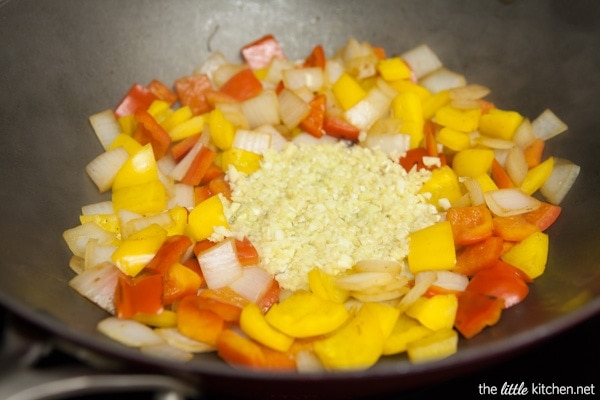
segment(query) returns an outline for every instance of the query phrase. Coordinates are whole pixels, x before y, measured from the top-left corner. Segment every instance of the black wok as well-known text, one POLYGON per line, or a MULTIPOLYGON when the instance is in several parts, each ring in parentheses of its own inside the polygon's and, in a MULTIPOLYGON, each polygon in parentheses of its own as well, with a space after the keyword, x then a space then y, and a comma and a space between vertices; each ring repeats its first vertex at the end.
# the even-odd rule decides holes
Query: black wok
POLYGON ((467 1, 215 1, 63 1, 45 2, 1 0, 0 5, 0 150, 1 248, 0 302, 7 308, 60 338, 66 344, 143 368, 184 377, 243 395, 273 393, 326 394, 336 393, 350 397, 412 387, 475 369, 571 328, 600 311, 600 242, 598 198, 600 166, 598 124, 598 66, 600 62, 600 2, 514 1, 483 0, 467 1), (389 54, 402 52, 423 43, 430 45, 448 68, 464 73, 470 81, 492 87, 491 100, 501 107, 514 109, 533 119, 548 107, 567 123, 570 131, 547 142, 546 153, 573 160, 583 168, 576 183, 561 205, 564 213, 550 230, 551 246, 546 273, 533 284, 526 302, 505 312, 499 324, 468 341, 461 341, 458 353, 442 361, 414 366, 403 357, 385 358, 368 371, 305 376, 234 370, 210 354, 183 365, 149 359, 102 336, 94 327, 106 314, 66 285, 73 274, 68 267, 69 253, 60 233, 77 224, 81 205, 103 200, 83 169, 101 150, 86 117, 114 106, 133 82, 147 83, 155 77, 167 83, 194 70, 213 50, 221 50, 230 60, 237 60, 240 46, 267 33, 274 33, 290 58, 302 58, 319 42, 330 54, 352 37, 385 47, 389 54))

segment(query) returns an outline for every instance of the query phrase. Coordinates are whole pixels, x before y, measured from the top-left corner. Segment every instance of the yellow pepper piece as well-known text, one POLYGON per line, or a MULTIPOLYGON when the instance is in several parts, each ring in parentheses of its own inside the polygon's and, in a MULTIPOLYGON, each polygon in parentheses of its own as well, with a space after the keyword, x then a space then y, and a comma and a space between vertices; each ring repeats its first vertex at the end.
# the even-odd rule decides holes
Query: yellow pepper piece
POLYGON ((409 343, 407 347, 408 358, 415 363, 430 361, 444 358, 456 353, 458 346, 458 333, 452 329, 441 329, 427 336, 409 343))
POLYGON ((428 98, 432 96, 431 92, 423 86, 420 85, 409 80, 395 80, 397 81, 388 82, 390 86, 398 92, 405 92, 407 91, 415 93, 420 99, 423 103, 423 101, 428 98))
POLYGON ((414 148, 418 146, 424 137, 423 129, 424 123, 422 104, 421 100, 418 95, 410 91, 408 91, 399 93, 393 100, 391 106, 394 117, 402 121, 402 125, 401 132, 410 135, 410 147, 414 148))
POLYGON ((343 303, 349 296, 348 291, 340 288, 335 284, 335 277, 326 273, 318 268, 313 268, 308 274, 309 287, 312 293, 324 299, 339 303, 343 303))
POLYGON ((200 241, 206 239, 212 235, 216 226, 229 227, 227 219, 224 213, 223 204, 219 196, 218 195, 214 195, 195 206, 188 216, 187 232, 192 239, 196 241, 200 241))
POLYGON ((452 162, 452 167, 459 177, 468 177, 475 178, 490 171, 494 158, 494 151, 490 149, 483 149, 471 148, 457 152, 452 162))
POLYGON ((112 187, 113 190, 117 190, 125 187, 143 184, 158 180, 158 168, 156 164, 152 147, 149 143, 143 146, 124 163, 115 176, 112 187))
POLYGON ((435 119, 436 123, 454 130, 467 133, 477 130, 481 113, 481 108, 463 110, 450 106, 444 106, 435 111, 435 119))
POLYGON ((119 221, 117 215, 113 214, 89 214, 87 215, 81 215, 79 219, 82 225, 88 222, 94 222, 99 225, 103 229, 109 232, 118 233, 120 232, 120 226, 119 221))
POLYGON ((132 136, 136 128, 136 124, 135 117, 133 114, 128 114, 128 115, 118 118, 118 122, 121 129, 121 132, 129 136, 132 136))
POLYGON ((449 329, 453 327, 458 305, 458 301, 456 295, 452 294, 439 294, 429 298, 421 297, 414 302, 406 311, 406 315, 419 321, 424 326, 432 330, 449 329))
POLYGON ((165 131, 169 132, 173 129, 178 125, 187 121, 193 117, 193 112, 189 106, 182 106, 171 113, 168 118, 161 122, 161 125, 165 131))
POLYGON ((332 86, 332 92, 344 111, 350 109, 360 101, 366 97, 367 93, 356 80, 347 73, 345 71, 332 86))
POLYGON ((423 112, 423 116, 425 120, 432 119, 436 111, 447 104, 451 101, 450 94, 449 90, 442 90, 423 100, 423 106, 422 104, 423 112))
POLYGON ((168 236, 180 235, 184 234, 187 224, 188 217, 188 213, 187 209, 181 206, 176 206, 168 211, 168 212, 173 222, 171 226, 167 227, 167 232, 168 236))
POLYGON ((299 338, 304 338, 326 334, 332 332, 341 326, 348 319, 349 315, 344 305, 339 303, 323 299, 312 293, 305 291, 296 291, 281 302, 274 305, 270 308, 265 317, 268 323, 277 329, 292 337, 299 338))
POLYGON ((412 71, 404 61, 399 57, 393 57, 385 59, 379 61, 377 65, 377 69, 379 73, 384 80, 389 82, 398 80, 407 79, 412 76, 412 71))
POLYGON ((496 190, 500 189, 498 187, 489 174, 480 174, 480 175, 474 178, 474 179, 479 185, 483 193, 490 191, 496 190))
POLYGON ((520 186, 522 191, 529 195, 531 195, 537 191, 544 183, 548 178, 552 172, 554 165, 554 157, 550 157, 544 161, 536 166, 530 169, 527 173, 520 186))
POLYGON ((463 132, 447 127, 443 127, 436 135, 436 139, 439 143, 443 145, 449 149, 455 151, 459 151, 467 149, 471 146, 471 138, 467 133, 463 132))
POLYGON ((249 337, 266 346, 275 350, 283 352, 287 352, 295 340, 292 337, 287 335, 276 329, 268 323, 265 317, 258 306, 254 303, 249 303, 242 309, 239 322, 241 328, 249 337))
POLYGON ((430 178, 421 188, 420 193, 430 193, 431 196, 428 201, 432 204, 439 208, 439 201, 442 199, 447 199, 451 204, 455 204, 462 196, 462 192, 460 186, 456 173, 448 166, 444 166, 433 170, 430 178))
POLYGON ((171 129, 168 133, 172 141, 178 141, 201 133, 204 127, 205 121, 204 115, 197 115, 177 125, 171 129))
POLYGON ((369 368, 377 362, 381 355, 385 339, 379 322, 375 313, 368 307, 363 306, 359 310, 348 322, 330 336, 314 343, 314 349, 315 353, 326 368, 334 370, 352 370, 369 368))
POLYGON ((414 274, 418 272, 432 270, 450 270, 455 266, 456 260, 456 255, 452 227, 449 221, 443 221, 409 234, 409 250, 407 258, 410 271, 414 274))
POLYGON ((260 161, 262 157, 260 154, 255 153, 239 148, 230 148, 222 152, 221 162, 221 166, 226 172, 229 166, 234 166, 239 171, 248 174, 254 172, 260 168, 260 161))
POLYGON ((479 132, 483 135, 511 141, 517 129, 523 121, 523 116, 516 112, 497 109, 491 109, 488 113, 481 115, 479 122, 479 132))
POLYGON ((157 314, 141 313, 136 313, 133 318, 135 320, 146 325, 159 328, 169 328, 176 327, 177 323, 177 316, 176 312, 169 310, 164 310, 157 314))
POLYGON ((112 195, 113 207, 116 213, 120 210, 126 210, 135 212, 141 214, 157 213, 165 210, 167 206, 167 194, 164 186, 161 181, 155 180, 138 185, 126 186, 116 190, 113 189, 112 195))
POLYGON ((142 148, 141 144, 130 136, 124 133, 120 133, 111 144, 108 149, 109 151, 118 147, 123 147, 127 152, 131 156, 138 152, 142 148))
POLYGON ((167 118, 173 112, 170 107, 169 103, 165 101, 161 100, 154 100, 150 105, 146 111, 159 123, 167 118))
POLYGON ((408 343, 424 337, 432 333, 432 330, 424 326, 414 319, 402 314, 398 318, 394 327, 391 333, 385 342, 382 353, 386 355, 398 354, 406 351, 408 343))
POLYGON ((219 149, 226 150, 232 146, 235 134, 235 127, 229 120, 228 121, 220 109, 215 109, 210 112, 208 119, 209 128, 212 140, 219 149))
POLYGON ((393 330, 397 320, 400 314, 400 309, 396 307, 382 303, 370 302, 362 304, 361 308, 365 308, 376 317, 376 319, 378 322, 384 339, 387 340, 393 330))
POLYGON ((502 256, 502 260, 522 270, 533 280, 543 274, 546 265, 548 254, 549 238, 547 234, 542 232, 535 232, 513 246, 502 256))
POLYGON ((112 259, 117 267, 124 273, 132 277, 138 274, 154 256, 168 235, 165 230, 157 224, 153 224, 137 232, 121 242, 113 254, 112 259))

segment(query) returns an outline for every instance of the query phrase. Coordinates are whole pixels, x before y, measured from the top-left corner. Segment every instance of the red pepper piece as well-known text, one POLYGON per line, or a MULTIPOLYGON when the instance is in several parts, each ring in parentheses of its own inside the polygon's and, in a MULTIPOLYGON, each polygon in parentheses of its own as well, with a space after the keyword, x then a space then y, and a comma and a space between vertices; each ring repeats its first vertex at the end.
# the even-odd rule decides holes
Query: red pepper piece
POLYGON ((116 107, 114 113, 117 118, 128 115, 134 114, 140 110, 146 110, 157 97, 148 89, 140 84, 135 83, 129 90, 116 107))
POLYGON ((326 102, 326 98, 324 94, 317 94, 309 103, 311 111, 307 117, 301 121, 300 126, 301 129, 315 137, 320 138, 323 134, 323 125, 325 117, 326 102))
POLYGON ((268 34, 253 42, 249 43, 242 47, 241 52, 244 59, 252 70, 268 67, 273 58, 279 58, 284 59, 286 58, 282 48, 276 38, 272 34, 268 34))
POLYGON ((117 287, 115 293, 115 305, 116 313, 119 318, 130 318, 139 313, 157 314, 163 309, 162 294, 163 296, 163 279, 161 275, 157 274, 144 274, 133 277, 126 276, 125 274, 120 274, 118 280, 117 287))
POLYGON ((189 107, 194 115, 201 115, 211 110, 211 108, 205 97, 205 92, 208 91, 213 90, 209 77, 204 74, 193 74, 193 75, 182 77, 176 80, 174 84, 175 90, 179 97, 181 105, 189 107))
POLYGON ((256 96, 262 92, 263 88, 262 84, 254 74, 251 69, 243 69, 243 70, 235 74, 226 82, 223 85, 220 89, 221 93, 230 97, 234 98, 238 101, 243 101, 256 96))

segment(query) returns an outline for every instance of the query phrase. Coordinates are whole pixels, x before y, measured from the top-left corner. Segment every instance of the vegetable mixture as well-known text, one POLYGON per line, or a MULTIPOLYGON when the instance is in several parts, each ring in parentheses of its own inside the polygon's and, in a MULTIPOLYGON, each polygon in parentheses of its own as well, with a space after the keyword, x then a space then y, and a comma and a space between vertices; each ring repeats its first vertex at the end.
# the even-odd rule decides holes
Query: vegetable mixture
POLYGON ((378 359, 404 353, 414 363, 446 358, 457 351, 460 336, 468 340, 498 322, 503 311, 520 303, 546 267, 549 241, 547 230, 561 214, 560 204, 579 174, 579 167, 568 160, 544 154, 545 142, 568 128, 550 109, 531 120, 517 111, 501 108, 486 99, 490 90, 445 67, 426 44, 390 57, 383 48, 353 39, 329 58, 319 44, 302 60, 289 60, 274 35, 267 35, 240 48, 243 62, 231 62, 214 51, 200 68, 168 85, 157 79, 146 85, 135 83, 116 106, 89 117, 104 151, 86 166, 86 172, 101 192, 111 193, 109 200, 83 206, 79 224, 62 235, 73 254, 70 266, 76 274, 69 285, 112 315, 98 323, 99 332, 152 356, 188 361, 197 353, 214 352, 236 368, 308 371, 369 369, 378 359))

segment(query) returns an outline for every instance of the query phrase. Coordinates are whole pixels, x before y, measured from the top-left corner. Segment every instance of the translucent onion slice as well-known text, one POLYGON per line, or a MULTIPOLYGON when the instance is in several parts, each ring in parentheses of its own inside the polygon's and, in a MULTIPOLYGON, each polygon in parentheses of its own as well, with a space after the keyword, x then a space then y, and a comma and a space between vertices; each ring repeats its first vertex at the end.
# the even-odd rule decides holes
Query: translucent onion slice
POLYGON ((111 314, 115 314, 114 301, 114 295, 118 279, 120 272, 117 267, 110 263, 105 263, 93 268, 83 271, 69 281, 69 285, 79 293, 111 314))
POLYGON ((88 240, 93 238, 97 239, 99 244, 105 244, 112 243, 116 236, 115 234, 107 231, 94 222, 87 222, 72 228, 68 229, 63 232, 63 238, 73 254, 80 257, 85 257, 86 247, 88 240))
POLYGON ((535 119, 531 123, 531 127, 535 136, 543 140, 546 140, 555 136, 567 130, 568 128, 566 124, 561 120, 550 110, 546 109, 535 119))
POLYGON ((258 95, 241 103, 241 110, 248 122, 249 129, 253 129, 262 125, 276 125, 280 124, 279 105, 278 98, 274 90, 265 90, 258 95))
POLYGON ((147 345, 141 346, 140 350, 143 354, 158 358, 160 359, 181 362, 187 362, 193 359, 193 354, 171 345, 167 343, 160 343, 162 344, 147 345))
MULTIPOLYGON (((436 271, 436 280, 431 284, 433 285, 447 290, 456 291, 460 292, 465 290, 469 282, 469 278, 464 275, 455 272, 449 271, 436 271)), ((419 275, 415 279, 420 279, 419 275)))
POLYGON ((484 193, 485 200, 488 207, 493 214, 503 217, 518 215, 535 210, 540 207, 540 201, 533 197, 526 194, 518 188, 508 188, 489 191, 484 193))
POLYGON ((283 80, 283 72, 290 69, 293 69, 295 66, 293 62, 289 60, 281 58, 275 57, 271 62, 267 70, 267 72, 263 80, 266 82, 276 85, 283 80))
POLYGON ((308 350, 300 350, 296 355, 296 370, 300 373, 320 373, 326 370, 325 369, 318 357, 312 352, 308 350))
POLYGON ((94 238, 89 240, 86 245, 86 253, 84 259, 84 269, 86 270, 97 266, 103 263, 110 263, 112 260, 111 256, 118 247, 112 244, 105 244, 99 245, 97 239, 94 238))
POLYGON ((360 301, 365 302, 385 302, 394 300, 398 299, 407 293, 410 290, 407 288, 401 288, 399 289, 391 290, 375 292, 376 293, 370 293, 351 291, 350 295, 360 301))
POLYGON ((431 271, 418 272, 420 273, 415 274, 415 284, 402 298, 399 303, 398 307, 402 313, 411 305, 420 297, 424 294, 437 278, 436 272, 431 271))
POLYGON ((216 351, 215 347, 203 342, 192 339, 180 333, 177 328, 156 328, 154 331, 172 346, 176 347, 186 352, 193 353, 202 353, 216 351))
POLYGON ((417 79, 419 79, 437 70, 443 66, 441 61, 433 50, 427 45, 423 44, 401 54, 401 58, 408 63, 417 79))
POLYGON ((298 126, 302 120, 310 114, 310 106, 300 97, 291 90, 286 88, 284 88, 278 95, 280 119, 288 129, 292 129, 298 126))
POLYGON ((82 206, 81 211, 82 215, 106 214, 113 214, 114 212, 113 204, 111 200, 106 200, 108 201, 103 201, 82 206))
POLYGON ((515 144, 521 148, 525 148, 534 141, 536 137, 533 131, 530 120, 526 118, 519 126, 515 132, 512 139, 515 144))
POLYGON ((205 279, 209 288, 214 289, 220 288, 229 285, 243 276, 243 268, 237 257, 235 243, 233 238, 227 238, 198 255, 198 259, 205 279))
POLYGON ((376 150, 382 151, 389 155, 402 154, 409 150, 410 146, 410 136, 405 134, 397 133, 384 133, 382 134, 368 134, 362 144, 364 146, 376 150))
POLYGON ((515 142, 513 141, 505 140, 497 138, 494 138, 486 136, 479 136, 474 139, 475 142, 492 149, 508 150, 515 146, 515 142))
POLYGON ((81 257, 79 257, 74 255, 70 258, 69 263, 69 267, 77 274, 78 274, 82 273, 85 269, 85 260, 81 257))
POLYGON ((357 272, 336 279, 336 284, 342 289, 350 291, 362 291, 375 286, 381 286, 389 284, 393 282, 395 278, 394 275, 387 272, 357 272))
POLYGON ((271 147, 271 134, 258 131, 238 129, 235 134, 233 142, 232 147, 241 149, 255 153, 262 154, 271 147))
POLYGON ((452 100, 457 100, 461 101, 466 100, 477 100, 485 97, 491 93, 490 89, 484 86, 476 84, 468 84, 468 85, 451 89, 449 93, 452 100))
POLYGON ((270 148, 278 151, 283 149, 289 142, 280 132, 271 125, 263 125, 256 128, 255 131, 265 133, 270 135, 270 148))
POLYGON ((400 274, 403 270, 403 264, 394 260, 361 260, 354 265, 353 269, 358 272, 385 272, 393 274, 400 274))
POLYGON ((368 92, 366 97, 344 113, 345 119, 360 130, 367 130, 380 118, 387 112, 393 98, 387 91, 379 87, 374 87, 368 92))
POLYGON ((226 58, 220 51, 216 51, 211 53, 208 58, 204 61, 202 65, 195 70, 194 73, 201 74, 206 74, 212 82, 213 80, 213 73, 219 68, 224 65, 229 64, 226 58))
POLYGON ((270 287, 273 282, 273 276, 265 270, 257 266, 247 266, 243 268, 241 277, 230 284, 229 287, 242 296, 252 302, 256 303, 260 300, 270 287))
POLYGON ((180 183, 176 183, 173 188, 173 194, 168 203, 168 208, 171 209, 177 206, 184 207, 188 209, 193 209, 195 205, 194 187, 191 185, 180 183))
POLYGON ((504 165, 505 169, 507 173, 511 179, 516 185, 520 185, 523 181, 528 171, 528 165, 524 154, 523 149, 517 146, 514 146, 508 151, 504 165))
POLYGON ((468 192, 471 201, 471 205, 480 205, 486 203, 483 195, 483 191, 480 184, 476 180, 471 178, 466 178, 463 183, 468 192))
POLYGON ((232 77, 239 72, 247 68, 246 64, 239 64, 225 63, 220 65, 212 71, 212 78, 213 82, 218 89, 224 84, 232 77))
POLYGON ((121 132, 121 129, 117 119, 114 114, 113 110, 109 109, 90 116, 89 120, 95 133, 104 149, 107 150, 121 132))
POLYGON ((554 157, 554 166, 550 175, 540 189, 540 193, 550 202, 556 205, 560 204, 573 185, 580 172, 580 167, 567 159, 554 157))
POLYGON ((115 317, 109 317, 102 320, 97 324, 97 328, 101 333, 118 342, 127 346, 134 347, 150 346, 163 344, 165 343, 164 339, 148 326, 134 320, 126 319, 122 319, 115 317))
POLYGON ((465 76, 452 71, 443 67, 428 75, 419 82, 420 84, 433 93, 437 93, 444 90, 458 88, 466 85, 466 80, 465 76))
POLYGON ((323 87, 324 81, 324 75, 323 70, 319 67, 309 67, 305 68, 299 68, 287 69, 282 72, 282 76, 285 87, 291 90, 296 90, 305 87, 314 92, 318 92, 323 87))
POLYGON ((118 147, 106 151, 102 153, 86 165, 85 170, 88 175, 96 185, 100 192, 105 192, 111 188, 114 178, 121 167, 129 158, 128 152, 122 147, 118 147))
POLYGON ((176 181, 181 181, 184 177, 189 169, 194 160, 196 156, 201 150, 204 145, 200 139, 188 152, 177 164, 170 172, 168 175, 176 181))

